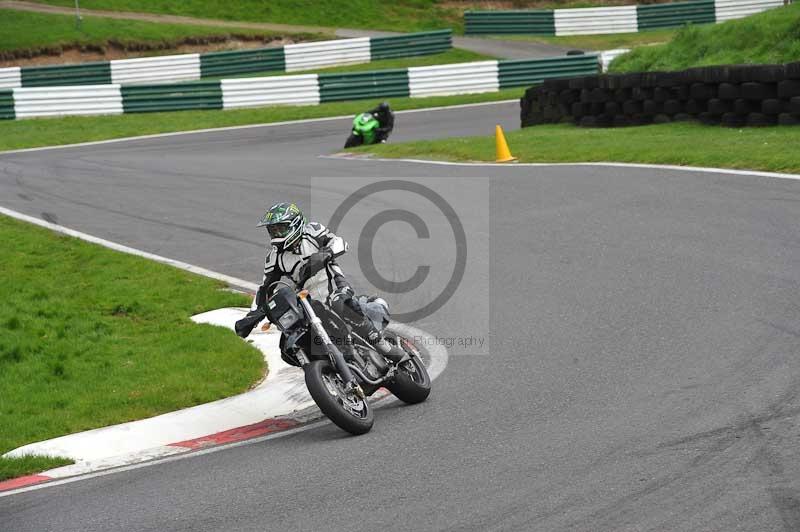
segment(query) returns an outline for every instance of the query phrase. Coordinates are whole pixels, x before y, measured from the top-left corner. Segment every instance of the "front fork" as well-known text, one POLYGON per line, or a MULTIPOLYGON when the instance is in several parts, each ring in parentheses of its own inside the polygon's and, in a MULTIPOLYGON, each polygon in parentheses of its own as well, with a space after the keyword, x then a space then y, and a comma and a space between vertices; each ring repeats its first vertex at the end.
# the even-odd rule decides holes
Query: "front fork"
POLYGON ((332 362, 342 377, 348 389, 355 389, 363 398, 363 392, 357 382, 352 372, 348 366, 341 351, 334 345, 322 324, 321 320, 316 314, 307 299, 308 294, 304 289, 299 295, 301 305, 309 318, 311 323, 312 329, 321 340, 326 351, 332 362))

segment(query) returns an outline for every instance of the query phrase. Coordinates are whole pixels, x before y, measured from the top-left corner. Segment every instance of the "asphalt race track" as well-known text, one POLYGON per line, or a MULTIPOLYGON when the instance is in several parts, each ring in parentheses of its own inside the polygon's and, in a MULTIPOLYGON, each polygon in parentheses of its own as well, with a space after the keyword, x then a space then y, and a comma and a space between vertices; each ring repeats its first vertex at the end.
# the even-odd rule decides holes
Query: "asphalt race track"
MULTIPOLYGON (((447 184, 446 201, 477 214, 465 223, 469 245, 486 251, 487 265, 444 307, 417 325, 443 337, 490 329, 490 354, 453 356, 426 404, 410 407, 392 405, 378 411, 373 432, 353 439, 329 423, 297 434, 162 464, 0 498, 0 531, 406 530, 411 531, 800 531, 800 306, 797 299, 800 280, 800 183, 791 179, 672 170, 578 166, 524 167, 473 167, 319 158, 338 150, 346 136, 349 118, 279 127, 263 127, 165 137, 83 147, 0 155, 0 205, 107 239, 258 282, 265 236, 253 226, 269 201, 287 198, 312 206, 316 198, 341 198, 356 177, 409 178, 447 184)), ((518 123, 516 102, 454 110, 400 114, 394 140, 491 133, 495 122, 511 128, 518 123)), ((378 266, 406 279, 410 264, 430 264, 431 245, 400 224, 390 224, 379 235, 396 255, 378 266)), ((363 283, 353 258, 344 268, 363 283)))

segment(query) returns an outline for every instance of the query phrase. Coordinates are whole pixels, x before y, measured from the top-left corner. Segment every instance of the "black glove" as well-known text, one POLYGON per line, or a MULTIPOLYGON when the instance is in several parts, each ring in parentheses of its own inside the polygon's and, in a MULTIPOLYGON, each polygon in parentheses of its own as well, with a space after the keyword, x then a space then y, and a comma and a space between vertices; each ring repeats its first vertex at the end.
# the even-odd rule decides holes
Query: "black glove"
POLYGON ((266 311, 260 308, 251 311, 243 318, 235 322, 235 331, 237 335, 243 338, 246 338, 257 324, 261 322, 266 316, 266 311))
POLYGON ((302 284, 303 283, 320 271, 325 268, 325 264, 333 255, 329 249, 324 249, 309 256, 306 263, 301 268, 299 272, 299 278, 302 284))

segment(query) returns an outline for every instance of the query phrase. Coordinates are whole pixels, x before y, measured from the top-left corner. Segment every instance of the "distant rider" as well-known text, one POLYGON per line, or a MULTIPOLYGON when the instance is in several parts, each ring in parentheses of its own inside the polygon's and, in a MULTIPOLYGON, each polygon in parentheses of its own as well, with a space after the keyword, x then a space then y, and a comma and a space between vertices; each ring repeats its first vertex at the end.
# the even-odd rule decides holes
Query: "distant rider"
MULTIPOLYGON (((335 259, 347 252, 348 246, 346 242, 319 223, 308 222, 296 204, 283 202, 271 206, 257 225, 266 227, 270 237, 270 247, 267 252, 262 283, 254 299, 251 310, 245 318, 236 322, 236 333, 242 337, 247 337, 252 330, 266 315, 266 304, 272 294, 270 285, 284 277, 289 277, 299 287, 306 288, 314 299, 325 302, 329 295, 331 308, 351 326, 355 332, 365 339, 387 358, 395 362, 399 361, 405 356, 401 349, 384 340, 381 332, 365 314, 365 306, 382 305, 388 321, 388 308, 385 302, 378 298, 354 297, 354 292, 335 259)), ((282 353, 284 360, 296 366, 296 361, 282 353)))
POLYGON ((376 142, 385 142, 392 131, 394 126, 394 115, 388 103, 384 101, 376 107, 368 112, 372 114, 379 122, 380 126, 376 131, 376 142))

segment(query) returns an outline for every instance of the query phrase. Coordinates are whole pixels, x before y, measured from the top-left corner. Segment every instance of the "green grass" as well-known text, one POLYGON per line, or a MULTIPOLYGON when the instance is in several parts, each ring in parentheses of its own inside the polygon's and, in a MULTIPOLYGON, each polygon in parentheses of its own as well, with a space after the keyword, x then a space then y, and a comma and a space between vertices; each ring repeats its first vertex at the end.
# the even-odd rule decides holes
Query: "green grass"
MULTIPOLYGON (((140 258, 120 253, 0 216, 0 239, 4 247, 0 259, 0 395, 0 454, 25 444, 80 431, 152 416, 243 392, 263 375, 265 361, 257 350, 223 328, 195 324, 188 319, 191 315, 215 308, 249 305, 248 297, 221 290, 222 283, 140 258)), ((60 463, 49 461, 0 459, 0 479, 31 473, 60 463)))
MULTIPOLYGON (((229 37, 233 35, 256 39, 270 40, 277 37, 286 36, 286 32, 273 32, 262 30, 227 28, 156 23, 95 17, 84 17, 80 29, 76 28, 75 20, 72 16, 36 13, 11 10, 0 10, 0 51, 34 51, 43 49, 56 49, 70 46, 104 48, 112 41, 123 49, 154 48, 170 49, 189 38, 229 37)), ((298 40, 322 39, 325 35, 311 34, 298 34, 291 36, 298 40)))
MULTIPOLYGON (((67 117, 0 121, 0 151, 6 150, 76 143, 160 133, 294 120, 356 114, 374 106, 380 100, 363 100, 350 102, 328 103, 316 106, 279 106, 223 111, 185 111, 88 117, 67 117)), ((524 91, 520 89, 508 89, 493 93, 423 98, 386 98, 395 110, 414 109, 437 106, 515 99, 519 99, 524 91)), ((343 139, 347 132, 343 131, 343 139)))
POLYGON ((610 71, 621 72, 672 70, 681 70, 689 67, 728 64, 763 64, 791 62, 800 60, 800 4, 793 4, 744 18, 713 25, 687 26, 679 30, 669 44, 640 48, 615 60, 610 67, 610 71))
POLYGON ((677 30, 672 29, 645 31, 634 33, 598 35, 550 36, 528 35, 496 35, 491 37, 498 39, 535 42, 579 49, 600 51, 621 48, 630 48, 667 42, 675 35, 677 30))
POLYGON ((42 456, 27 456, 13 459, 0 457, 0 481, 4 479, 10 479, 44 471, 73 463, 70 459, 56 457, 42 456))
MULTIPOLYGON (((800 155, 797 150, 800 133, 799 128, 783 127, 732 129, 689 123, 668 124, 614 129, 581 128, 569 125, 546 125, 526 128, 506 135, 512 154, 522 162, 621 162, 663 164, 731 168, 800 173, 800 155)), ((493 161, 495 157, 494 136, 487 136, 381 145, 355 149, 381 157, 434 159, 456 161, 493 161)))
MULTIPOLYGON (((241 0, 234 2, 221 0, 81 0, 80 4, 83 8, 155 13, 252 22, 267 22, 287 24, 402 31, 405 32, 452 28, 459 30, 464 26, 460 10, 440 7, 435 0, 395 0, 390 2, 378 0, 260 0, 241 0)), ((43 3, 74 7, 74 0, 48 0, 43 3)))

